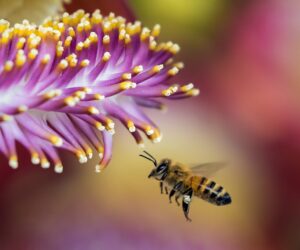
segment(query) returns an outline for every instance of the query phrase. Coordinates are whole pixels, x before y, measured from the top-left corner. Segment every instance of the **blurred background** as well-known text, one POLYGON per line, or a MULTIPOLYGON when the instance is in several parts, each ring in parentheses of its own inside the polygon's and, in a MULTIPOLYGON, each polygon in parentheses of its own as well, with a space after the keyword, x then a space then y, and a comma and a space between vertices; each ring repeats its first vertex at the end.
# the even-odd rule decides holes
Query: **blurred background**
MULTIPOLYGON (((227 249, 235 250, 244 249, 283 249, 300 250, 300 203, 299 199, 300 155, 300 74, 298 69, 300 54, 300 2, 291 0, 254 1, 212 0, 133 0, 129 1, 105 0, 73 0, 71 4, 66 4, 65 8, 70 12, 79 8, 91 11, 98 7, 105 13, 112 11, 125 16, 130 20, 137 18, 150 27, 157 23, 163 25, 161 39, 165 41, 171 40, 180 43, 182 50, 177 59, 184 61, 186 67, 175 80, 179 82, 193 82, 202 90, 198 98, 170 103, 167 112, 152 111, 148 113, 163 131, 164 137, 162 143, 153 145, 148 141, 145 148, 158 159, 168 157, 187 164, 212 161, 229 161, 229 166, 213 177, 230 192, 234 202, 229 206, 216 207, 200 200, 193 199, 190 214, 193 223, 187 223, 180 208, 168 202, 167 196, 160 194, 157 182, 147 179, 152 164, 137 156, 141 150, 137 147, 127 131, 120 125, 114 140, 114 151, 112 163, 102 174, 97 175, 93 172, 97 159, 86 165, 78 165, 70 155, 64 155, 66 169, 61 176, 32 166, 23 166, 17 171, 10 170, 3 159, 0 170, 0 249, 206 249, 210 250, 227 249)), ((3 16, 16 20, 20 15, 16 10, 3 16)), ((29 7, 32 0, 24 0, 23 4, 29 7)), ((48 7, 56 2, 48 0, 48 7)))

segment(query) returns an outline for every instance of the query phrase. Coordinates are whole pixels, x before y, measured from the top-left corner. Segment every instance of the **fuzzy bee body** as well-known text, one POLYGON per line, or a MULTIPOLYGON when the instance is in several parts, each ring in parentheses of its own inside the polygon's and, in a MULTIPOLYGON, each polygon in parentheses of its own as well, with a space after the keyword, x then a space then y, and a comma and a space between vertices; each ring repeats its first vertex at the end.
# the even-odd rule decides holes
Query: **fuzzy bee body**
POLYGON ((231 198, 227 191, 220 185, 219 185, 214 181, 203 176, 195 175, 192 170, 188 167, 182 164, 176 163, 173 166, 171 160, 170 163, 168 173, 164 181, 172 190, 175 184, 181 181, 183 182, 183 186, 179 191, 182 195, 187 189, 192 188, 194 196, 203 199, 203 200, 218 206, 222 205, 226 205, 231 203, 231 198))
POLYGON ((160 182, 161 193, 163 193, 163 186, 165 185, 166 194, 170 189, 169 195, 170 203, 172 198, 175 194, 175 199, 178 205, 179 205, 178 199, 182 197, 182 206, 186 219, 190 221, 188 215, 191 201, 193 196, 203 199, 203 200, 215 205, 220 206, 226 205, 231 203, 231 198, 228 192, 223 187, 212 180, 198 173, 204 172, 203 169, 205 168, 212 172, 216 171, 220 168, 221 164, 212 163, 202 164, 192 168, 180 163, 174 163, 169 159, 163 159, 158 165, 155 158, 148 153, 144 151, 148 156, 140 155, 143 157, 153 162, 155 167, 148 176, 150 178, 154 178, 160 182))
POLYGON ((195 176, 191 176, 188 181, 188 186, 191 186, 194 192, 194 196, 195 196, 215 205, 226 205, 232 202, 230 196, 222 186, 217 184, 212 180, 205 178, 207 177, 195 176))

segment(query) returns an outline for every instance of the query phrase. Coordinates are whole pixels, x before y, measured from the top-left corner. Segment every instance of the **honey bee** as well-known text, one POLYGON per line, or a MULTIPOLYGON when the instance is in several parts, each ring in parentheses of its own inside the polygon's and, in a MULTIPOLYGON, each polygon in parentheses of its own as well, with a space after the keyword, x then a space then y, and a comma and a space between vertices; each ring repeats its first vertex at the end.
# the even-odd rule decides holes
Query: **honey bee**
POLYGON ((175 194, 175 200, 178 206, 180 206, 178 199, 182 197, 182 207, 186 220, 190 222, 189 213, 190 205, 193 196, 200 198, 214 205, 221 206, 230 204, 232 201, 231 197, 225 189, 212 180, 207 177, 225 166, 225 163, 206 163, 190 167, 180 163, 175 163, 169 159, 164 159, 158 164, 156 160, 152 155, 145 151, 144 152, 146 155, 141 154, 140 156, 150 161, 154 164, 154 168, 149 174, 148 178, 154 178, 159 181, 161 193, 163 193, 164 188, 167 195, 168 193, 170 203, 172 203, 172 198, 175 194))

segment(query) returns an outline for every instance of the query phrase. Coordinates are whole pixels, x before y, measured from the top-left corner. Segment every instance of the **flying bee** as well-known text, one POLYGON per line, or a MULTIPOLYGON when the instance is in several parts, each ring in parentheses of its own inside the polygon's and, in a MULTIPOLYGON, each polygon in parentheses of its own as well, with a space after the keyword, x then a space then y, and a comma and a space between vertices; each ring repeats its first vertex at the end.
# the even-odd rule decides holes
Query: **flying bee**
POLYGON ((154 168, 150 173, 148 178, 153 178, 159 181, 161 193, 163 193, 163 189, 165 188, 165 193, 169 195, 169 201, 172 202, 172 198, 175 194, 175 200, 178 206, 180 206, 178 199, 182 197, 182 208, 186 219, 190 222, 189 213, 190 205, 193 196, 200 198, 214 205, 221 206, 230 204, 232 200, 228 192, 221 186, 212 180, 208 178, 212 173, 217 171, 222 168, 226 164, 217 162, 215 163, 206 163, 190 167, 180 163, 176 163, 169 159, 164 159, 158 164, 156 159, 152 155, 145 151, 144 150, 145 155, 141 154, 140 156, 150 161, 154 164, 154 168))

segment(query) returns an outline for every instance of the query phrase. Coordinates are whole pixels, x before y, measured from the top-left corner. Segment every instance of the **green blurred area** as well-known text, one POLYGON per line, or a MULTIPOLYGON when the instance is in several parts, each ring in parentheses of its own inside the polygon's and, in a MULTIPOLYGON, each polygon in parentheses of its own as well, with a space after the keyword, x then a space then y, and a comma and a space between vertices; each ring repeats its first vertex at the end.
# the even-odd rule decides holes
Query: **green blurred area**
POLYGON ((143 1, 137 0, 131 0, 130 3, 138 18, 140 20, 147 26, 151 27, 155 24, 154 21, 162 25, 162 30, 161 39, 166 40, 171 39, 183 46, 186 52, 197 50, 206 53, 212 50, 215 44, 216 37, 226 26, 231 16, 230 13, 232 9, 231 1, 211 0, 210 1, 204 0, 147 0, 143 1))

